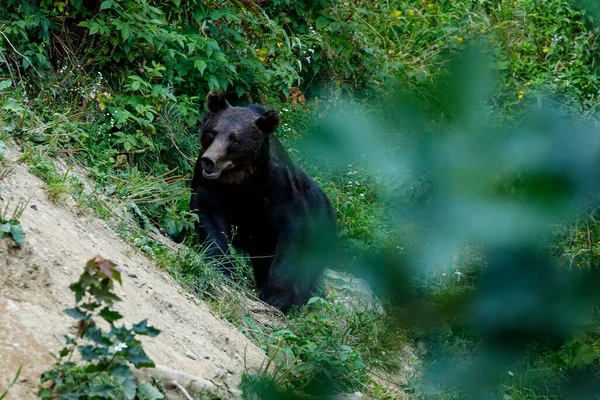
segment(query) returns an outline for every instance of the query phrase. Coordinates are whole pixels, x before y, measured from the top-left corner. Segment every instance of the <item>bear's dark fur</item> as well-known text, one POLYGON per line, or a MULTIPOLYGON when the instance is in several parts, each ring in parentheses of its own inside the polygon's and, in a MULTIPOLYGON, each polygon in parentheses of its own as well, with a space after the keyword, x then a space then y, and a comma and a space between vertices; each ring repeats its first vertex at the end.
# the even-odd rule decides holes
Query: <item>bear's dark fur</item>
POLYGON ((332 242, 335 235, 335 213, 327 196, 309 176, 293 163, 281 143, 273 134, 280 122, 279 113, 274 110, 267 111, 263 106, 232 107, 228 105, 222 92, 213 90, 207 97, 208 113, 205 117, 201 133, 201 156, 196 163, 192 185, 192 195, 190 207, 200 217, 196 229, 201 240, 208 243, 207 256, 213 258, 225 256, 222 264, 225 274, 230 275, 235 265, 228 259, 230 240, 233 247, 247 252, 251 259, 257 286, 261 293, 261 299, 285 312, 294 304, 305 304, 323 268, 321 261, 314 251, 332 242))

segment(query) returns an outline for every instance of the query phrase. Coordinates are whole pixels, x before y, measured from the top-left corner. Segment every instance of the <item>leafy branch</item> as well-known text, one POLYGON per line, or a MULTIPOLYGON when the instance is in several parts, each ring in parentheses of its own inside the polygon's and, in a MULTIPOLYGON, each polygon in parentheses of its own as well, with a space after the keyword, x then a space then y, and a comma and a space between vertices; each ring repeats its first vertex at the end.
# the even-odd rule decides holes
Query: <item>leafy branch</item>
POLYGON ((113 262, 98 256, 88 262, 79 280, 69 286, 75 297, 75 306, 64 310, 65 314, 77 320, 77 334, 73 337, 65 335, 66 346, 60 351, 53 368, 41 375, 41 386, 38 396, 43 399, 50 399, 68 397, 93 397, 134 399, 138 390, 130 364, 138 368, 154 367, 154 362, 147 356, 137 335, 156 337, 161 331, 148 325, 146 319, 128 328, 123 325, 117 327, 114 323, 124 317, 112 308, 114 303, 121 300, 113 291, 115 281, 122 285, 120 273, 113 262), (109 329, 101 329, 96 322, 99 317, 109 324, 109 329), (71 361, 76 349, 79 354, 80 362, 71 361))

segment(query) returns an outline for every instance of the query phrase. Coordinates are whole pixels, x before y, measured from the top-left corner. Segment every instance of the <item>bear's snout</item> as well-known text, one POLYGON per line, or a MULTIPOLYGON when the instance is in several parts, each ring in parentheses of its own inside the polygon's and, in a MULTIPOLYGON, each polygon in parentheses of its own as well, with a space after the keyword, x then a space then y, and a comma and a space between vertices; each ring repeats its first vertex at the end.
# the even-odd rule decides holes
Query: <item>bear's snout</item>
POLYGON ((220 138, 216 138, 204 153, 200 156, 200 163, 202 168, 202 172, 205 178, 210 179, 216 179, 220 177, 221 173, 230 169, 233 167, 233 163, 227 158, 227 144, 220 138))
POLYGON ((201 162, 202 168, 208 172, 210 172, 214 169, 215 165, 215 162, 211 158, 207 156, 203 156, 202 158, 201 156, 201 162))

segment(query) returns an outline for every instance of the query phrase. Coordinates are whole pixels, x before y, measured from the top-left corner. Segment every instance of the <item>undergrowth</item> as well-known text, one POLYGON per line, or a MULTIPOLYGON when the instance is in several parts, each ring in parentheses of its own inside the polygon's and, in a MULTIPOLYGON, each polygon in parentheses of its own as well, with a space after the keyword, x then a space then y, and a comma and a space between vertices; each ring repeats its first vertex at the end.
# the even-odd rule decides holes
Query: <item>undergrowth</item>
MULTIPOLYGON (((402 367, 395 357, 402 344, 422 340, 430 349, 424 361, 428 365, 445 362, 468 367, 481 339, 458 317, 428 334, 399 329, 377 310, 350 308, 340 287, 332 286, 279 325, 262 322, 250 314, 244 300, 254 298, 251 273, 243 267, 235 283, 227 282, 202 258, 202 248, 193 240, 194 215, 190 213, 188 183, 199 148, 197 137, 204 95, 212 88, 224 88, 236 103, 260 102, 280 110, 283 121, 277 134, 298 163, 323 187, 334 204, 341 238, 367 254, 404 253, 409 245, 418 248, 427 235, 403 224, 385 193, 397 189, 382 172, 351 161, 337 170, 302 147, 315 122, 326 118, 346 97, 363 112, 381 118, 391 154, 407 144, 394 141, 398 131, 411 135, 410 121, 396 121, 384 111, 392 86, 400 84, 434 115, 431 127, 458 122, 464 104, 453 104, 446 109, 445 79, 455 55, 484 39, 500 80, 492 97, 484 100, 491 117, 518 123, 528 105, 559 101, 562 109, 586 119, 595 117, 600 100, 596 15, 567 0, 477 1, 464 0, 364 2, 305 1, 223 2, 126 0, 37 2, 9 0, 0 7, 0 185, 12 168, 2 154, 5 142, 14 141, 23 152, 20 161, 45 182, 50 200, 63 201, 70 194, 82 210, 91 209, 114 225, 115 229, 185 286, 267 351, 271 363, 259 377, 247 377, 247 383, 276 382, 275 388, 315 393, 325 386, 330 392, 359 391, 383 398, 393 396, 373 382, 370 372, 379 368, 391 371, 402 367), (87 187, 72 171, 75 164, 93 180, 87 187), (165 237, 182 243, 174 246, 165 237)), ((533 345, 526 358, 496 380, 504 390, 496 395, 521 400, 555 397, 558 383, 573 370, 596 367, 599 346, 594 327, 558 347, 542 343, 533 345)), ((413 283, 419 296, 434 304, 446 304, 471 294, 487 266, 480 249, 468 246, 439 265, 426 265, 413 283)), ((599 210, 593 207, 557 226, 549 239, 548 249, 568 271, 596 271, 600 252, 599 210)), ((410 171, 413 179, 403 189, 410 205, 427 206, 433 196, 426 171, 410 171)), ((422 398, 465 398, 461 388, 441 381, 435 390, 414 381, 402 388, 422 398)), ((0 227, 15 226, 18 216, 0 215, 0 227)), ((452 90, 469 92, 467 85, 452 90)))
POLYGON ((73 336, 65 335, 65 345, 58 355, 54 355, 56 361, 52 369, 44 372, 41 377, 41 385, 38 395, 41 399, 66 398, 84 398, 147 399, 160 399, 164 397, 157 389, 148 383, 137 385, 135 377, 130 368, 130 364, 138 368, 154 367, 154 363, 144 352, 141 341, 135 336, 143 335, 153 337, 159 334, 159 330, 148 325, 146 319, 129 328, 124 325, 119 326, 114 323, 124 317, 112 308, 114 303, 120 300, 114 293, 114 282, 121 283, 120 273, 113 262, 98 256, 88 262, 79 280, 68 287, 75 294, 75 306, 63 312, 77 321, 77 334, 73 336), (100 328, 96 321, 100 318, 109 324, 109 329, 100 328), (78 356, 73 357, 76 351, 78 356))

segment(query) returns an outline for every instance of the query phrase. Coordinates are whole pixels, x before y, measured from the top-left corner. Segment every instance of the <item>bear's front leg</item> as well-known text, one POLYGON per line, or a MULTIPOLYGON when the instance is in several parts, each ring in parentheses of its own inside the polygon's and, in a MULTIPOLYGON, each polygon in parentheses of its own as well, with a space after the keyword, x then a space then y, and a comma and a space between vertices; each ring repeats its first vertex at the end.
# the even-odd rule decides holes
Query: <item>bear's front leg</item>
POLYGON ((260 299, 270 305, 280 310, 284 313, 286 313, 294 303, 294 299, 295 297, 293 293, 290 293, 290 290, 293 290, 293 287, 289 288, 285 288, 265 287, 263 291, 260 296, 260 299))
POLYGON ((235 274, 236 268, 231 256, 228 244, 231 227, 228 219, 225 214, 204 205, 193 196, 191 204, 191 210, 197 214, 200 220, 195 223, 196 232, 201 242, 207 246, 204 255, 207 260, 215 260, 226 277, 230 277, 235 274))
POLYGON ((260 299, 286 313, 295 302, 296 298, 296 288, 299 268, 298 264, 300 255, 298 251, 298 236, 291 230, 281 232, 278 239, 274 258, 268 272, 268 276, 263 287, 261 294, 260 299))

